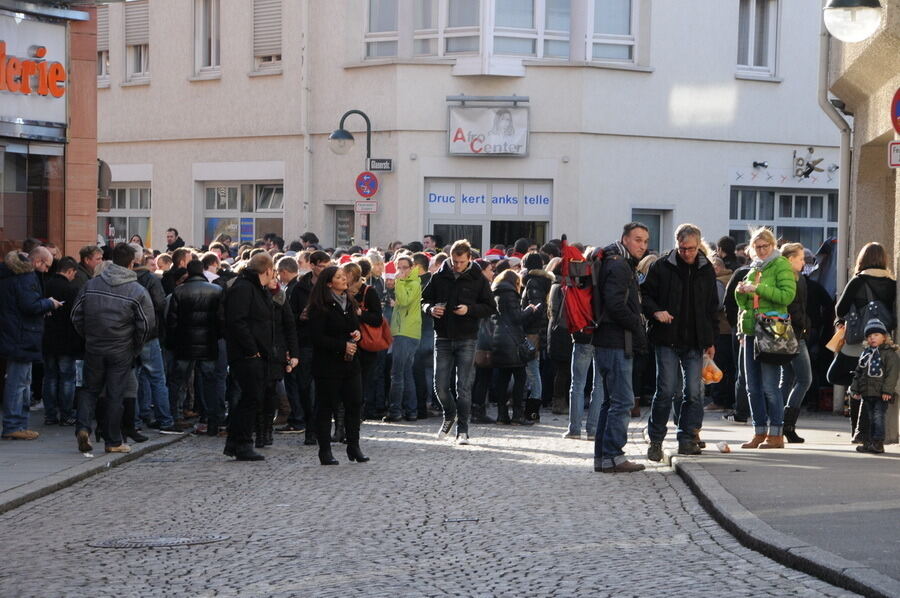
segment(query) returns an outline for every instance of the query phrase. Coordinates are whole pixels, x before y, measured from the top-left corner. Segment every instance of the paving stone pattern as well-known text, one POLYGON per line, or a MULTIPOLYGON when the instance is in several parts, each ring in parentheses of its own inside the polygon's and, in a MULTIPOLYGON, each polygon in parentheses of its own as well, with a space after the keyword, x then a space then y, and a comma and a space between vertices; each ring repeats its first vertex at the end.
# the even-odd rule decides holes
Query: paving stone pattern
MULTIPOLYGON (((592 472, 592 442, 562 439, 563 419, 550 416, 536 427, 472 426, 472 446, 460 447, 434 439, 439 423, 434 419, 408 424, 364 423, 362 448, 373 460, 366 464, 349 464, 340 444, 334 447, 339 467, 318 466, 315 447, 302 447, 302 435, 280 435, 262 463, 235 463, 221 455, 222 439, 194 437, 1 515, 0 535, 3 539, 0 596, 82 597, 217 596, 263 597, 434 596, 734 596, 847 596, 854 595, 784 566, 740 545, 705 513, 683 482, 667 468, 655 466, 640 474, 602 474, 592 472), (222 543, 177 548, 101 549, 87 547, 89 541, 131 536, 181 536, 227 534, 232 538, 222 543), (444 521, 453 518, 475 518, 479 521, 444 521)), ((627 447, 638 459, 645 446, 641 443, 627 447)), ((639 438, 638 423, 631 434, 639 438)))

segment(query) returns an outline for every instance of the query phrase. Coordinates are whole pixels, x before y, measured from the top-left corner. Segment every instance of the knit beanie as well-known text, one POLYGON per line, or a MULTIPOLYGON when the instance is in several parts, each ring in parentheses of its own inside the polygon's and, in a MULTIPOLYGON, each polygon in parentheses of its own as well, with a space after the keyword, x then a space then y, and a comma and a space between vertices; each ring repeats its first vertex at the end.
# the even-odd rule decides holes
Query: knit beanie
POLYGON ((866 337, 874 333, 880 333, 887 336, 887 331, 885 325, 878 319, 873 318, 868 321, 866 325, 864 333, 866 337))

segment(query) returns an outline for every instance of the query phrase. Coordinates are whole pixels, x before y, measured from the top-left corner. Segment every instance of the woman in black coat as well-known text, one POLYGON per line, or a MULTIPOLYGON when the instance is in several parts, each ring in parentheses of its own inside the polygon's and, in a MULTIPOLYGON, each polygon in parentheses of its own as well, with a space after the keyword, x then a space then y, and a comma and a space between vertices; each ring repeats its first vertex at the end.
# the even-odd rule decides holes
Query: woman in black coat
POLYGON ((492 287, 498 313, 494 316, 495 328, 491 346, 491 360, 494 371, 494 391, 498 406, 498 423, 510 423, 520 425, 530 425, 534 423, 524 418, 524 400, 526 377, 525 367, 529 357, 521 354, 520 348, 525 342, 525 327, 534 316, 535 306, 530 304, 523 309, 520 304, 521 281, 517 273, 511 270, 505 270, 495 278, 492 287), (511 377, 513 381, 513 411, 511 421, 507 408, 507 388, 511 377))
MULTIPOLYGON (((360 263, 349 262, 340 266, 348 280, 348 293, 352 295, 357 305, 357 314, 361 323, 378 329, 382 324, 383 316, 381 299, 376 289, 372 286, 365 284, 364 279, 368 273, 360 263)), ((358 353, 361 369, 361 377, 364 388, 369 388, 373 383, 373 371, 379 353, 365 350, 360 346, 358 353)), ((360 420, 364 419, 364 406, 362 406, 358 416, 360 420)), ((343 441, 343 431, 339 428, 337 434, 342 437, 338 441, 343 441)), ((343 411, 339 408, 341 421, 344 416, 343 411)), ((365 264, 370 269, 369 264, 365 264)))
MULTIPOLYGON (((859 313, 867 306, 870 292, 873 299, 880 301, 887 309, 890 314, 895 314, 896 292, 896 282, 891 272, 887 270, 888 258, 887 252, 881 244, 873 242, 865 245, 860 251, 857 258, 853 276, 843 290, 835 308, 836 319, 839 323, 843 322, 854 306, 859 313)), ((828 371, 827 379, 829 383, 849 387, 863 346, 846 344, 835 357, 828 371)), ((864 442, 868 436, 868 419, 860 417, 860 401, 851 397, 850 401, 851 421, 854 435, 853 442, 864 442)), ((889 333, 893 332, 896 324, 892 321, 884 323, 889 333)))
MULTIPOLYGON (((331 417, 336 405, 342 401, 346 413, 359 414, 362 394, 361 371, 357 345, 361 337, 356 302, 348 293, 348 283, 346 274, 336 266, 328 266, 319 276, 312 290, 308 307, 309 330, 313 348, 313 368, 316 391, 315 415, 316 435, 319 446, 319 457, 321 465, 337 465, 331 451, 331 417)), ((359 444, 360 421, 358 417, 349 417, 345 419, 348 458, 361 463, 369 460, 361 452, 359 444)))
POLYGON ((520 305, 524 308, 530 305, 536 306, 534 315, 525 326, 525 333, 537 350, 534 358, 526 364, 528 395, 526 402, 526 418, 532 421, 540 421, 540 408, 542 403, 543 391, 542 376, 547 344, 548 308, 549 293, 555 278, 552 274, 544 269, 545 265, 542 256, 535 251, 525 255, 523 259, 522 296, 520 305))
POLYGON ((559 259, 551 268, 551 272, 556 277, 556 281, 551 287, 548 300, 548 357, 552 361, 554 374, 553 395, 551 411, 554 415, 568 414, 569 394, 571 379, 571 363, 573 348, 572 336, 568 330, 568 325, 563 304, 563 293, 561 279, 561 267, 562 263, 559 259))

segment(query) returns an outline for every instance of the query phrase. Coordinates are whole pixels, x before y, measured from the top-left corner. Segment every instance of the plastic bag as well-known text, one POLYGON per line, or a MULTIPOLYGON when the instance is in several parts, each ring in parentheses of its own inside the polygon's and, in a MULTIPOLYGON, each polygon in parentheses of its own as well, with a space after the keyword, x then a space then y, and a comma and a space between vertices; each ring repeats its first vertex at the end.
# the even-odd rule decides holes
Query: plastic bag
POLYGON ((724 375, 722 371, 708 355, 704 355, 703 359, 703 363, 701 371, 701 379, 704 384, 714 384, 722 381, 724 375))

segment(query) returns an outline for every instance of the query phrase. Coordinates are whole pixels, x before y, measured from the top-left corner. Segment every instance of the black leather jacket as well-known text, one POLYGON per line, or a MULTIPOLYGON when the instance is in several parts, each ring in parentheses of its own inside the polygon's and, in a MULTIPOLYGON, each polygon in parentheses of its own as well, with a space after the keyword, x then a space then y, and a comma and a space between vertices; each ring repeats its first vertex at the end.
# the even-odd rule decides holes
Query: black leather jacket
POLYGON ((175 354, 177 360, 214 360, 218 358, 218 340, 222 335, 222 287, 208 282, 203 275, 189 277, 183 284, 177 286, 172 294, 166 315, 167 345, 175 354))

